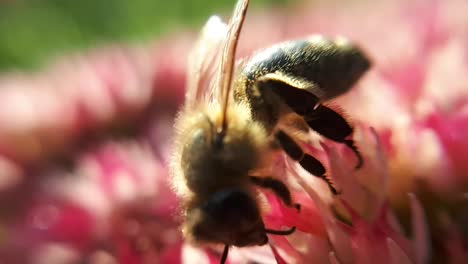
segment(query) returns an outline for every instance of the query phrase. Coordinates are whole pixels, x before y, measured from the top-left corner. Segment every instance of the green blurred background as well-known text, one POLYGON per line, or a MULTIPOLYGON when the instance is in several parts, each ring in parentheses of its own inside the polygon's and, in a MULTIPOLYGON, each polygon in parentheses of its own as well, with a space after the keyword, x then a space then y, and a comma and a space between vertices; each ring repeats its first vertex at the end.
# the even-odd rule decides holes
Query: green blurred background
MULTIPOLYGON (((50 57, 75 50, 84 49, 110 42, 132 42, 149 40, 182 28, 197 29, 201 26, 208 16, 212 14, 228 14, 237 0, 94 0, 0 0, 0 72, 12 69, 31 69, 36 68, 46 61, 50 57)), ((287 0, 254 0, 252 4, 252 10, 263 6, 284 5, 287 0)))

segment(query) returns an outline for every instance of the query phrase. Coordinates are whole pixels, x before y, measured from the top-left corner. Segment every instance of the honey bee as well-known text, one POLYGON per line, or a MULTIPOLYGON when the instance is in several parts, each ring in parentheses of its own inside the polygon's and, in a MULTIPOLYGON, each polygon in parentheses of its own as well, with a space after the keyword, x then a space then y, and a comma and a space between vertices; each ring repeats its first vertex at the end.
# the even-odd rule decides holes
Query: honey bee
POLYGON ((189 58, 189 71, 185 103, 174 123, 176 134, 173 154, 170 165, 173 176, 173 185, 182 202, 183 234, 190 241, 197 244, 223 244, 225 248, 220 262, 225 263, 230 246, 242 247, 268 244, 268 234, 279 235, 288 235, 294 232, 295 226, 285 230, 273 230, 266 227, 263 221, 256 191, 257 187, 271 189, 286 205, 300 209, 299 205, 293 202, 287 186, 280 180, 268 175, 259 175, 255 172, 267 167, 273 154, 282 151, 312 174, 325 180, 334 194, 338 193, 325 175, 325 169, 319 160, 304 152, 294 135, 293 130, 306 131, 311 129, 328 138, 347 145, 355 152, 358 158, 358 167, 362 166, 362 159, 350 136, 354 130, 345 119, 323 103, 348 91, 369 68, 371 64, 362 51, 350 43, 340 39, 332 40, 316 37, 277 44, 258 53, 236 71, 235 58, 239 36, 247 11, 249 0, 239 0, 229 23, 225 24, 217 17, 212 17, 205 26, 189 58))

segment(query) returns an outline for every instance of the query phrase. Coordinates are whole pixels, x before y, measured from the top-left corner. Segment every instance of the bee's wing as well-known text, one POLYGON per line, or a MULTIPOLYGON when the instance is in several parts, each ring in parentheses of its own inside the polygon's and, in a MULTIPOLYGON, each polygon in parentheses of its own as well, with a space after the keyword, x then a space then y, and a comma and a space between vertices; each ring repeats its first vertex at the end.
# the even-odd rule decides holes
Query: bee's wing
POLYGON ((240 32, 248 6, 249 0, 239 0, 228 25, 222 22, 220 18, 216 16, 210 18, 202 30, 201 35, 194 48, 189 56, 186 101, 186 107, 190 108, 194 106, 198 103, 208 103, 213 102, 222 105, 224 114, 223 121, 225 116, 228 99, 231 95, 231 81, 234 70, 234 64, 236 49, 240 32))
POLYGON ((187 107, 191 108, 197 103, 208 102, 217 97, 218 90, 216 91, 214 82, 216 78, 214 79, 220 58, 222 46, 226 37, 228 28, 226 24, 217 16, 211 16, 203 28, 197 41, 188 58, 188 69, 187 88, 185 101, 187 107))

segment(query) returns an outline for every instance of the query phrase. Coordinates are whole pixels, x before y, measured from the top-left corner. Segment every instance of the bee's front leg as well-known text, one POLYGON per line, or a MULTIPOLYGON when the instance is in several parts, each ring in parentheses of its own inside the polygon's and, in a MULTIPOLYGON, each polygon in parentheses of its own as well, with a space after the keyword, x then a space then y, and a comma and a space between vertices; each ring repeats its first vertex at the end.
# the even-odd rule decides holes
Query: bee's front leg
POLYGON ((292 198, 289 190, 287 186, 281 181, 277 179, 270 177, 261 177, 249 176, 250 180, 256 185, 263 188, 267 188, 272 190, 287 206, 296 208, 299 212, 300 211, 301 205, 298 203, 294 203, 292 202, 292 198))

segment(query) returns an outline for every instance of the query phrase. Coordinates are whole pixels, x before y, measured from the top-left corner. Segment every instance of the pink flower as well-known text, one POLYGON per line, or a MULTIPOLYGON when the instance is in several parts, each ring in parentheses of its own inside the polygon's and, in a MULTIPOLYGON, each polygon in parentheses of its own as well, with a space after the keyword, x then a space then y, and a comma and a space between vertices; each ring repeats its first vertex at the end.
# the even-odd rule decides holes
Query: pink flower
MULTIPOLYGON (((300 187, 296 192, 297 201, 306 205, 299 214, 281 205, 277 199, 269 195, 269 200, 272 207, 267 220, 269 224, 276 223, 280 225, 297 226, 298 232, 289 238, 275 237, 274 242, 278 244, 279 249, 290 249, 284 253, 291 258, 288 263, 305 263, 309 261, 324 263, 328 261, 332 263, 372 263, 377 258, 383 263, 426 263, 429 257, 429 243, 424 212, 417 198, 413 195, 408 196, 412 206, 413 230, 413 241, 404 236, 395 217, 388 205, 386 192, 388 185, 388 168, 386 159, 374 131, 360 127, 358 146, 362 146, 361 151, 367 162, 361 170, 354 171, 355 160, 349 158, 353 155, 346 149, 333 142, 326 142, 322 145, 323 149, 320 154, 328 165, 331 177, 342 193, 336 200, 330 196, 327 186, 322 182, 312 178, 309 174, 288 161, 284 161, 285 165, 285 172, 298 181, 300 187)), ((320 152, 315 148, 314 152, 320 152)))
MULTIPOLYGON (((292 236, 271 236, 272 247, 232 249, 228 262, 285 263, 367 263, 378 261, 384 263, 418 263, 448 261, 461 264, 467 255, 465 228, 467 169, 465 158, 468 147, 468 90, 466 86, 468 25, 465 13, 467 3, 461 0, 445 1, 414 1, 410 3, 398 0, 381 2, 365 7, 359 3, 347 4, 300 5, 289 13, 276 11, 257 13, 251 10, 241 39, 240 56, 250 55, 252 51, 276 42, 316 33, 346 36, 362 45, 372 58, 374 67, 353 90, 333 103, 347 113, 356 127, 354 138, 365 159, 364 168, 354 171, 355 159, 349 150, 333 142, 312 138, 307 150, 327 166, 328 176, 343 193, 333 198, 325 184, 282 156, 272 165, 289 184, 295 200, 303 205, 300 212, 284 206, 277 197, 266 191, 261 193, 266 205, 265 222, 271 228, 298 227, 292 236), (408 236, 400 223, 412 231, 408 236)), ((11 73, 0 76, 0 230, 0 259, 9 263, 218 263, 220 251, 212 248, 196 248, 184 242, 179 233, 178 202, 169 187, 165 163, 170 151, 173 115, 183 100, 186 58, 194 37, 180 34, 148 47, 104 47, 82 55, 69 56, 38 73, 11 73)))

